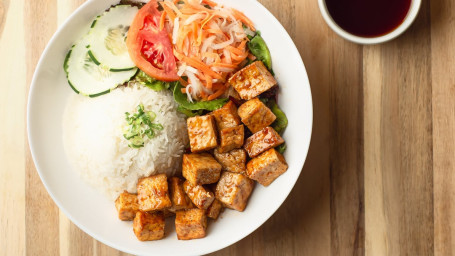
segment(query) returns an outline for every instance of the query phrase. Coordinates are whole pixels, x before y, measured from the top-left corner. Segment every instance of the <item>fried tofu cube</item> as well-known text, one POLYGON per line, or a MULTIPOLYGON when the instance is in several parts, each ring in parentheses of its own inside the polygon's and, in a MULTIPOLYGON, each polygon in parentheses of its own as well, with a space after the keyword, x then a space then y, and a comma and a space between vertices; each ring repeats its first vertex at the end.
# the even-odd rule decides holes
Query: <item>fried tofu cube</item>
POLYGON ((217 127, 220 131, 223 129, 236 126, 240 124, 240 119, 236 105, 231 101, 227 102, 223 107, 212 112, 211 115, 215 118, 217 127))
POLYGON ((223 129, 220 132, 220 145, 218 148, 221 153, 229 152, 230 151, 237 148, 241 148, 243 146, 244 142, 244 126, 242 125, 238 125, 240 126, 231 127, 223 129))
POLYGON ((129 221, 133 220, 136 214, 136 213, 139 209, 137 197, 137 196, 138 195, 129 193, 126 191, 122 192, 115 201, 115 206, 117 210, 119 219, 125 221, 129 221))
POLYGON ((160 211, 163 213, 163 214, 165 218, 166 218, 170 217, 175 216, 175 211, 172 210, 172 206, 171 208, 166 208, 160 211))
POLYGON ((269 186, 271 183, 288 169, 288 166, 282 154, 272 148, 263 153, 249 161, 247 165, 247 174, 249 178, 255 180, 259 183, 264 186, 269 186))
POLYGON ((138 211, 134 219, 133 224, 133 229, 136 236, 140 241, 149 241, 162 239, 164 237, 165 223, 165 218, 163 212, 156 212, 150 213, 138 211))
POLYGON ((207 217, 211 218, 215 220, 216 220, 223 209, 223 206, 221 202, 216 199, 215 199, 209 207, 206 212, 207 217))
POLYGON ((233 75, 228 81, 234 88, 239 94, 241 98, 245 100, 249 100, 257 96, 271 88, 277 84, 277 83, 273 76, 267 69, 261 61, 256 61, 240 70, 233 75))
POLYGON ((185 192, 191 200, 192 202, 197 208, 205 210, 209 207, 214 200, 215 198, 214 194, 210 190, 206 188, 201 185, 192 185, 190 182, 186 181, 183 183, 183 187, 185 192))
POLYGON ((244 148, 247 152, 250 157, 253 158, 271 148, 273 148, 285 142, 280 135, 271 127, 267 127, 255 133, 247 139, 244 145, 244 148))
POLYGON ((189 138, 190 142, 191 152, 200 152, 212 149, 217 147, 217 132, 214 119, 212 115, 207 115, 203 116, 199 116, 191 117, 187 119, 187 126, 189 138))
POLYGON ((176 212, 175 224, 177 236, 179 240, 188 240, 202 238, 206 236, 207 218, 204 210, 196 208, 185 210, 180 210, 176 212))
POLYGON ((241 174, 228 172, 224 172, 221 176, 220 180, 217 185, 216 190, 216 199, 220 201, 223 205, 229 208, 239 211, 244 211, 249 197, 254 187, 254 181, 250 179, 246 176, 241 174))
POLYGON ((169 180, 169 186, 170 198, 172 203, 172 207, 169 210, 172 212, 176 212, 174 211, 185 209, 189 209, 194 207, 191 201, 184 191, 183 186, 183 180, 177 177, 171 177, 169 180))
POLYGON ((168 190, 168 185, 167 178, 165 174, 156 175, 140 179, 137 184, 138 200, 139 206, 139 210, 144 211, 148 211, 161 210, 172 206, 172 202, 170 200, 168 190))
POLYGON ((219 149, 218 148, 214 150, 214 156, 217 161, 221 164, 222 168, 222 170, 237 173, 245 174, 246 170, 246 151, 243 149, 235 149, 230 151, 226 153, 220 153, 219 149))
POLYGON ((255 133, 266 127, 270 125, 275 121, 276 117, 270 109, 262 102, 257 98, 248 101, 241 105, 238 109, 238 113, 240 117, 242 122, 249 128, 251 132, 255 133))
POLYGON ((190 183, 194 185, 201 184, 209 184, 217 182, 219 179, 221 171, 221 166, 213 157, 213 156, 207 153, 194 153, 190 154, 184 154, 183 159, 182 169, 182 173, 183 177, 187 179, 190 183))

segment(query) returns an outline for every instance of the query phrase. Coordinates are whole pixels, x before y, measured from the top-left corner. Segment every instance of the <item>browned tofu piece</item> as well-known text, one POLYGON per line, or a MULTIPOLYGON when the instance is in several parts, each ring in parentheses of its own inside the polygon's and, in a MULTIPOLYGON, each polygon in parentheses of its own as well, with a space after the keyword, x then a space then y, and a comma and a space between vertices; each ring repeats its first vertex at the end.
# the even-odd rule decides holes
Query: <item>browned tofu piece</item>
POLYGON ((190 154, 184 154, 183 159, 182 169, 182 173, 183 177, 187 179, 190 183, 194 185, 201 184, 209 184, 217 182, 219 179, 221 170, 221 166, 213 157, 213 156, 207 153, 194 153, 190 154))
POLYGON ((165 223, 165 218, 163 212, 156 212, 150 213, 138 211, 134 219, 133 224, 133 229, 136 236, 140 241, 149 241, 162 239, 164 237, 165 223))
POLYGON ((199 152, 209 150, 217 147, 217 132, 214 119, 212 115, 207 115, 203 116, 199 116, 191 117, 187 119, 187 126, 189 138, 190 142, 191 152, 199 152))
POLYGON ((229 152, 230 151, 237 148, 241 148, 243 146, 244 140, 244 126, 242 125, 238 125, 240 126, 231 127, 223 129, 220 132, 220 145, 218 148, 221 153, 229 152))
POLYGON ((216 188, 216 198, 225 206, 232 209, 239 211, 243 211, 245 208, 249 197, 254 187, 254 181, 250 179, 246 176, 241 174, 228 172, 223 172, 219 181, 216 188))
POLYGON ((245 100, 249 100, 257 96, 271 88, 277 84, 276 80, 274 78, 261 61, 256 61, 235 73, 228 81, 234 88, 239 94, 241 98, 245 100))
POLYGON ((223 129, 236 126, 240 124, 240 117, 238 116, 237 109, 236 105, 231 101, 227 102, 223 107, 212 112, 211 115, 215 118, 217 127, 220 131, 223 129))
POLYGON ((253 158, 257 156, 268 149, 273 148, 283 143, 284 141, 280 135, 271 127, 267 127, 255 133, 247 139, 244 145, 244 148, 247 152, 250 157, 253 158))
POLYGON ((117 210, 119 219, 125 221, 129 221, 133 220, 136 214, 136 213, 139 209, 137 197, 137 196, 138 195, 129 193, 126 191, 122 192, 115 201, 115 206, 117 210))
POLYGON ((169 186, 170 198, 172 203, 172 207, 169 210, 172 212, 176 212, 174 211, 185 209, 189 209, 194 207, 191 201, 184 191, 183 186, 183 180, 177 177, 171 177, 169 180, 169 186))
POLYGON ((263 153, 249 161, 247 165, 247 173, 248 177, 256 181, 264 186, 268 186, 277 178, 287 170, 288 166, 282 154, 272 148, 263 153))
POLYGON ((196 208, 185 210, 180 210, 176 212, 175 224, 177 236, 179 240, 189 240, 193 239, 202 238, 206 236, 207 218, 204 210, 196 208))
POLYGON ((139 206, 139 210, 144 211, 151 211, 164 209, 172 206, 172 202, 170 200, 168 190, 168 185, 167 178, 165 174, 156 175, 140 179, 137 184, 138 200, 139 206))
POLYGON ((175 210, 172 210, 172 206, 171 208, 166 208, 160 211, 163 213, 163 214, 165 218, 166 218, 170 217, 175 216, 175 210))
POLYGON ((216 159, 221 165, 222 166, 222 170, 237 173, 245 174, 246 170, 246 151, 243 149, 235 149, 230 151, 226 153, 220 153, 218 149, 218 148, 214 150, 214 156, 216 159))
POLYGON ((249 128, 251 132, 255 133, 266 127, 270 125, 275 121, 276 117, 270 109, 263 103, 257 98, 248 101, 241 105, 238 110, 238 113, 241 118, 242 122, 249 128))
POLYGON ((183 187, 185 192, 191 200, 192 202, 197 208, 206 210, 214 200, 215 198, 214 194, 208 189, 204 187, 201 185, 197 185, 193 186, 192 184, 187 181, 183 182, 183 187))
POLYGON ((206 212, 207 217, 211 218, 215 220, 216 220, 223 209, 223 206, 221 202, 216 199, 215 199, 211 205, 209 207, 206 212))

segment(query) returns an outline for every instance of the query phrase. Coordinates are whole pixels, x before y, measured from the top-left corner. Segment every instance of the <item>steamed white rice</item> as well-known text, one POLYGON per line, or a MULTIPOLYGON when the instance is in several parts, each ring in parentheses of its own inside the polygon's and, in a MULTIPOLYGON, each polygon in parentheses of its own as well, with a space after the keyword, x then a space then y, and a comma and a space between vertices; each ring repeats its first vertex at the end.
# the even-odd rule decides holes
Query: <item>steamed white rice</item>
POLYGON ((124 189, 135 194, 138 178, 157 173, 166 173, 169 177, 181 170, 182 155, 188 142, 185 117, 176 111, 177 107, 169 91, 156 92, 150 89, 140 86, 133 85, 129 87, 117 88, 108 94, 94 98, 87 97, 75 94, 70 97, 64 113, 63 124, 63 138, 65 150, 70 163, 86 182, 95 187, 114 200, 124 189), (157 132, 157 136, 150 140, 146 139, 144 147, 138 149, 128 147, 128 142, 123 136, 123 127, 126 123, 125 118, 125 112, 133 113, 141 102, 144 106, 144 110, 156 112, 156 118, 154 122, 162 124, 165 129, 157 132))

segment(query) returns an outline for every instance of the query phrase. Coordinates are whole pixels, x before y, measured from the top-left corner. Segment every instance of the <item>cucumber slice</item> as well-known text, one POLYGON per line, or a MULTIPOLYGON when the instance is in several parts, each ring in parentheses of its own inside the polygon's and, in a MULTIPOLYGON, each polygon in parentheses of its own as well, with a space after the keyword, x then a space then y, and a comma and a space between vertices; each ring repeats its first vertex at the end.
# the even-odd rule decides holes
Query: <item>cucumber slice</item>
POLYGON ((137 71, 137 67, 131 70, 120 72, 112 72, 93 62, 93 61, 88 54, 87 47, 88 43, 92 41, 90 35, 86 35, 81 41, 73 46, 66 56, 64 64, 64 69, 67 75, 68 82, 72 89, 77 93, 92 97, 99 96, 108 93, 119 85, 129 81, 131 77, 133 77, 137 71))
POLYGON ((89 51, 88 52, 94 63, 101 66, 105 69, 115 72, 130 70, 134 69, 135 65, 129 55, 125 41, 129 27, 138 11, 137 6, 125 5, 118 5, 111 8, 105 12, 94 21, 90 30, 89 33, 93 38, 88 47, 89 51))

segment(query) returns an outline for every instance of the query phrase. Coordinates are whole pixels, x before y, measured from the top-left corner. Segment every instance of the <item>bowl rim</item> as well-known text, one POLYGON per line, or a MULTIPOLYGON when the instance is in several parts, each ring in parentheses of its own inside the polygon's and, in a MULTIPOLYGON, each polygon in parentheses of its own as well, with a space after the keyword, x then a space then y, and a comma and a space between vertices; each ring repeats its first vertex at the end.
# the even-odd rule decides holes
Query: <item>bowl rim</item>
MULTIPOLYGON (((43 177, 42 168, 37 159, 36 146, 33 139, 31 121, 31 110, 34 103, 34 95, 36 95, 38 74, 47 55, 51 53, 52 46, 66 26, 77 16, 81 15, 91 3, 103 0, 88 0, 78 7, 56 30, 43 51, 36 65, 34 73, 30 84, 30 88, 28 93, 26 121, 27 125, 27 136, 30 152, 37 172, 47 192, 57 206, 65 215, 70 220, 80 229, 93 238, 115 249, 132 254, 137 253, 128 248, 111 242, 95 233, 90 231, 90 228, 78 221, 63 205, 54 193, 51 192, 50 185, 43 177)), ((310 107, 307 114, 309 115, 307 124, 309 131, 307 145, 303 146, 301 152, 303 157, 299 163, 300 169, 294 181, 286 188, 280 191, 285 195, 279 203, 277 208, 272 211, 265 218, 243 235, 238 236, 234 239, 220 247, 214 250, 210 249, 201 249, 200 253, 205 254, 220 250, 236 243, 252 233, 265 223, 279 208, 288 197, 300 175, 307 157, 312 135, 313 123, 313 103, 311 89, 306 69, 300 54, 294 42, 281 23, 276 19, 272 13, 260 3, 255 0, 243 0, 254 4, 261 10, 257 10, 265 15, 275 23, 280 31, 280 34, 292 42, 293 48, 289 49, 293 54, 297 54, 297 64, 302 67, 306 78, 306 85, 308 88, 308 106, 310 107)))
POLYGON ((399 36, 407 30, 412 24, 416 18, 418 14, 421 7, 422 0, 411 0, 411 5, 405 18, 401 24, 397 27, 391 31, 383 35, 376 37, 364 37, 358 36, 348 32, 342 28, 334 21, 327 8, 326 0, 318 0, 319 9, 323 18, 329 27, 337 34, 343 38, 354 43, 366 45, 371 45, 384 43, 394 39, 399 36))

